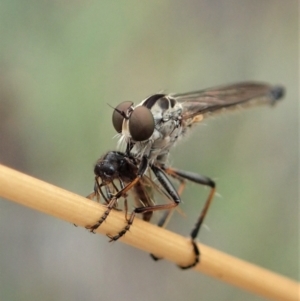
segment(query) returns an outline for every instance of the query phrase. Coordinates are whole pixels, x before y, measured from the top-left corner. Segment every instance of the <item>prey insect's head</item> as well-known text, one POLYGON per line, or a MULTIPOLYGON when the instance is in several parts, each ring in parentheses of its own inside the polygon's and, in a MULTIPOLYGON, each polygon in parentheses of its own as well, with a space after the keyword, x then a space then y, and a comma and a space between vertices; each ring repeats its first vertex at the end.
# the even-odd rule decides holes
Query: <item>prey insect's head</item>
POLYGON ((141 142, 139 141, 144 141, 150 138, 154 131, 155 124, 153 116, 151 112, 147 107, 142 105, 133 107, 133 103, 129 101, 125 101, 118 105, 114 110, 112 117, 113 126, 118 133, 123 133, 123 135, 125 130, 134 141, 141 142))
POLYGON ((97 180, 101 180, 101 186, 109 184, 118 179, 124 182, 129 182, 133 180, 136 176, 138 169, 137 163, 133 157, 129 156, 124 153, 114 151, 110 151, 103 156, 99 159, 97 161, 94 168, 94 173, 97 180))
POLYGON ((115 180, 115 179, 119 178, 119 174, 120 170, 122 171, 123 166, 127 167, 126 160, 125 156, 118 152, 116 152, 110 151, 103 156, 99 159, 97 161, 94 167, 94 173, 96 177, 100 178, 103 184, 108 184, 115 180))
POLYGON ((103 160, 99 159, 96 164, 94 168, 94 172, 97 177, 100 178, 103 184, 107 184, 112 182, 118 176, 118 172, 115 167, 111 162, 107 160, 103 160))

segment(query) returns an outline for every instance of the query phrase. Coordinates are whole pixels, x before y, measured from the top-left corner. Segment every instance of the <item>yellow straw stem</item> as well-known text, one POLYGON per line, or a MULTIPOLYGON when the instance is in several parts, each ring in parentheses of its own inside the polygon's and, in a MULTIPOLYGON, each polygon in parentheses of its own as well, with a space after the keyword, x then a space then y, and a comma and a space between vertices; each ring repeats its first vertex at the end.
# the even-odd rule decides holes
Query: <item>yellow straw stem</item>
MULTIPOLYGON (((105 211, 106 207, 83 197, 9 168, 0 164, 0 196, 12 201, 83 227, 94 224, 105 211)), ((198 244, 201 254, 200 263, 193 269, 258 295, 274 300, 300 300, 300 287, 297 282, 221 252, 202 244, 198 244)), ((185 266, 193 262, 194 258, 193 248, 189 239, 136 218, 129 231, 120 241, 180 265, 185 266)), ((97 229, 97 233, 115 235, 125 226, 124 212, 112 211, 105 222, 97 229)))

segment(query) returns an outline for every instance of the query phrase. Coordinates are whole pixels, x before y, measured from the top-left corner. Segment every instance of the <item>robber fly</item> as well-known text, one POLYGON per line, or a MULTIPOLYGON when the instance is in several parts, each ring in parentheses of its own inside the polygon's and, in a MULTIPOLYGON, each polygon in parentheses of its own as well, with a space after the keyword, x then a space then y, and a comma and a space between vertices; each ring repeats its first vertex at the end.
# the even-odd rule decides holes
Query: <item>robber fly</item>
MULTIPOLYGON (((190 235, 195 255, 195 261, 191 265, 181 268, 189 268, 195 266, 198 262, 200 253, 195 242, 196 238, 215 193, 215 183, 210 178, 186 171, 179 170, 166 166, 169 151, 178 139, 182 137, 193 125, 198 123, 208 116, 226 109, 230 110, 254 105, 265 104, 274 105, 284 94, 284 88, 260 83, 247 82, 181 94, 154 94, 135 106, 129 101, 123 102, 114 109, 112 120, 114 127, 121 137, 120 141, 126 143, 126 153, 110 152, 98 160, 94 170, 96 176, 93 196, 102 196, 108 205, 105 213, 95 225, 89 227, 92 231, 101 225, 108 215, 112 208, 116 207, 119 198, 124 196, 127 226, 114 236, 110 236, 111 240, 116 240, 127 232, 134 219, 135 214, 142 213, 145 220, 150 220, 153 211, 162 210, 169 211, 178 205, 181 201, 180 195, 183 189, 185 179, 210 187, 210 192, 199 217, 190 235), (126 193, 131 189, 136 192, 141 190, 145 185, 143 181, 146 172, 150 169, 158 180, 171 202, 163 205, 156 205, 149 201, 146 194, 136 193, 139 202, 143 206, 136 207, 128 219, 126 193), (174 187, 168 176, 172 177, 180 181, 181 185, 177 191, 174 187), (112 184, 115 179, 119 180, 121 189, 112 184), (112 185, 115 193, 111 193, 108 184, 112 185), (105 193, 101 192, 104 187, 105 193), (126 169, 122 172, 124 165, 126 169)), ((164 224, 167 214, 165 214, 159 224, 160 226, 164 224)))
POLYGON ((120 143, 125 141, 127 147, 126 152, 140 158, 144 156, 150 161, 165 164, 170 150, 177 140, 183 136, 194 125, 200 122, 207 117, 226 110, 234 110, 251 106, 268 104, 273 105, 284 95, 284 88, 280 86, 272 86, 268 84, 252 82, 244 82, 230 85, 211 88, 199 91, 177 94, 165 94, 161 93, 152 95, 135 106, 131 101, 125 101, 118 105, 114 110, 112 118, 113 125, 115 129, 120 135, 120 143))

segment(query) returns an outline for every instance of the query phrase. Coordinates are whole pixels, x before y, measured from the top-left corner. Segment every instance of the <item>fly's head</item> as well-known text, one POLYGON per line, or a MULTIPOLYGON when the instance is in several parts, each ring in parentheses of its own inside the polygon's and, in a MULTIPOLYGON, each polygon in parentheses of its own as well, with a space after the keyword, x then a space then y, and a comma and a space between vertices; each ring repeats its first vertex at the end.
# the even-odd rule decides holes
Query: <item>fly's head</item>
POLYGON ((137 142, 146 141, 151 137, 154 131, 155 124, 154 123, 154 118, 151 112, 147 107, 140 105, 134 107, 132 102, 126 101, 118 105, 114 110, 112 118, 113 125, 116 131, 121 134, 125 138, 125 142, 128 143, 133 144, 137 142))
POLYGON ((115 130, 121 134, 121 139, 127 143, 134 154, 138 157, 145 155, 154 160, 159 149, 165 149, 170 147, 181 133, 181 122, 182 106, 173 98, 165 94, 154 94, 143 101, 135 107, 132 102, 128 101, 122 103, 115 108, 112 119, 115 130))

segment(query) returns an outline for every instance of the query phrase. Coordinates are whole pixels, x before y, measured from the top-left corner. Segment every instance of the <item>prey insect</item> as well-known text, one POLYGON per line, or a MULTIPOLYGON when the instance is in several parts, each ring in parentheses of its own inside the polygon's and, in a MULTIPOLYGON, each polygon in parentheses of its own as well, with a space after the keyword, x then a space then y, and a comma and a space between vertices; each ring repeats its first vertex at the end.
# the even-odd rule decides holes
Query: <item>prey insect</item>
MULTIPOLYGON (((144 156, 141 161, 127 154, 120 152, 110 151, 98 160, 94 168, 95 180, 94 192, 87 197, 91 199, 102 197, 107 204, 107 209, 95 225, 87 227, 92 232, 100 226, 105 221, 111 210, 117 208, 117 203, 120 198, 124 198, 126 226, 115 235, 107 235, 113 242, 121 237, 130 229, 136 214, 142 214, 144 220, 149 222, 154 211, 166 210, 159 222, 158 226, 164 227, 168 217, 172 209, 178 205, 181 201, 180 196, 184 188, 184 180, 187 179, 197 183, 211 187, 211 191, 194 228, 191 233, 193 248, 195 252, 195 259, 193 263, 187 266, 181 267, 183 269, 191 268, 199 262, 199 251, 194 240, 196 237, 214 195, 215 185, 213 181, 208 178, 193 173, 170 168, 166 168, 157 164, 150 164, 150 168, 161 186, 161 189, 152 181, 147 182, 145 173, 148 163, 144 156), (148 192, 154 185, 164 193, 171 202, 164 204, 155 204, 148 192), (128 215, 127 192, 133 191, 137 207, 128 215), (178 191, 173 185, 167 175, 169 175, 179 181, 180 185, 178 191), (114 183, 118 180, 120 188, 114 183)), ((153 254, 153 259, 157 259, 153 254)))

